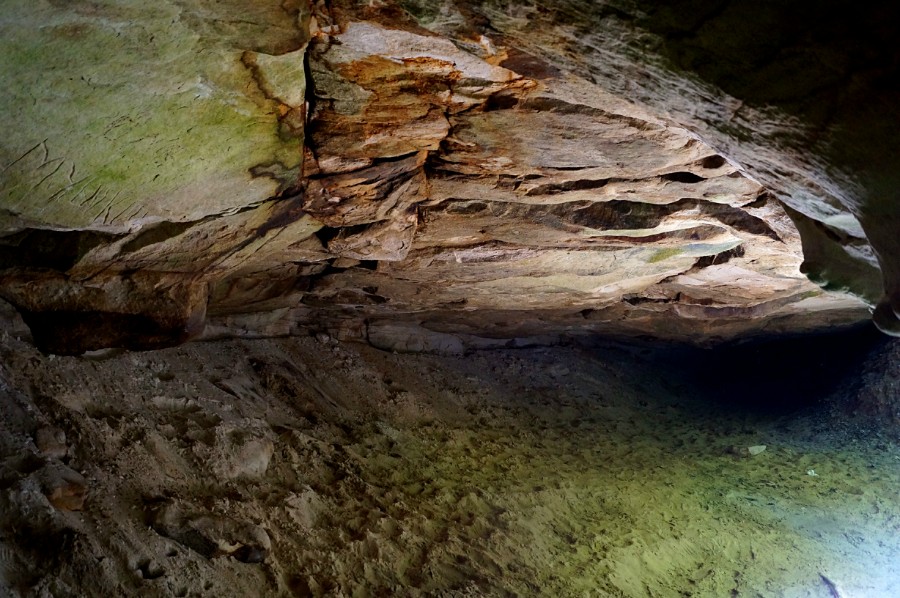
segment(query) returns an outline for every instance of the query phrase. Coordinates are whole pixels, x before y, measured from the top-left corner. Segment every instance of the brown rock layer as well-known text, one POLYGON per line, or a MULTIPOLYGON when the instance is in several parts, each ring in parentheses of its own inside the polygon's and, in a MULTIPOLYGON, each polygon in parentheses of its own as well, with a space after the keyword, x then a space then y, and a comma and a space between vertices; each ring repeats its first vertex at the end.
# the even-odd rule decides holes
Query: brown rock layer
MULTIPOLYGON (((54 147, 77 129, 53 125, 53 144, 40 142, 40 112, 26 114, 27 128, 7 144, 0 246, 0 295, 19 309, 43 350, 71 354, 111 346, 145 349, 178 343, 199 336, 291 334, 309 327, 394 348, 481 346, 497 341, 542 342, 578 334, 621 334, 709 340, 762 330, 801 330, 859 321, 874 304, 876 324, 888 333, 898 331, 897 206, 879 173, 898 156, 883 132, 875 137, 884 154, 850 178, 841 178, 858 160, 844 131, 850 122, 847 100, 830 100, 836 116, 812 126, 795 115, 793 95, 759 95, 692 59, 685 63, 707 77, 707 84, 677 70, 685 47, 707 48, 728 41, 720 29, 747 12, 729 1, 688 27, 652 3, 481 3, 408 1, 395 3, 340 2, 257 7, 247 25, 234 25, 231 4, 181 20, 171 32, 172 81, 159 79, 146 93, 179 99, 186 83, 182 47, 213 47, 229 65, 191 84, 197 92, 187 105, 222 108, 222 131, 247 130, 203 145, 222 149, 190 161, 199 181, 211 181, 201 194, 161 162, 151 172, 114 163, 115 185, 71 187, 59 179, 54 147), (43 192, 44 178, 65 191, 63 204, 43 192), (28 184, 41 191, 32 206, 21 198, 28 184), (70 203, 81 201, 85 211, 74 219, 70 203), (93 204, 112 197, 105 212, 93 204)), ((138 77, 156 67, 135 45, 115 61, 116 77, 138 77)), ((135 118, 147 100, 130 82, 113 118, 135 118)), ((785 63, 791 37, 773 29, 765 65, 785 63)), ((110 57, 74 53, 72 70, 90 69, 110 57)), ((747 39, 738 36, 723 59, 728 74, 747 39)), ((88 153, 68 169, 70 179, 102 158, 88 153)), ((38 54, 37 62, 14 67, 9 76, 50 68, 38 54)), ((168 135, 163 115, 140 134, 168 135)), ((25 52, 25 38, 9 37, 12 50, 25 52)), ((102 23, 74 11, 103 37, 102 23)), ((818 98, 811 82, 800 80, 796 88, 818 98)), ((33 91, 51 97, 56 81, 33 91)), ((172 130, 172 147, 189 132, 172 130)), ((24 16, 16 25, 24 31, 35 25, 24 16)), ((60 106, 66 120, 76 104, 60 106)), ((866 107, 864 125, 875 125, 866 107)))

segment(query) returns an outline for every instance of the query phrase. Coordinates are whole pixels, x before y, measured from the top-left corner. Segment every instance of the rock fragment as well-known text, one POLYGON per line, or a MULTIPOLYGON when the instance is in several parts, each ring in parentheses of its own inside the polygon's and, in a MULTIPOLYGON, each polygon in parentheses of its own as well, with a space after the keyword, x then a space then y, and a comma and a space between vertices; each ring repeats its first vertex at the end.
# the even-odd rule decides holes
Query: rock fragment
POLYGON ((35 443, 40 453, 45 457, 52 459, 63 459, 68 453, 68 449, 65 432, 59 428, 50 426, 46 426, 38 429, 35 435, 35 443))
POLYGON ((767 445, 738 446, 734 445, 727 448, 726 452, 732 455, 743 457, 750 457, 759 455, 767 449, 767 445))
POLYGON ((167 502, 151 510, 150 517, 150 525, 157 532, 211 559, 229 555, 244 563, 262 563, 271 549, 271 541, 266 531, 261 527, 252 523, 242 522, 223 515, 208 514, 186 508, 175 502, 167 502))
POLYGON ((213 469, 217 475, 225 479, 259 479, 265 475, 274 452, 274 445, 272 441, 266 438, 231 439, 226 436, 221 442, 220 451, 225 454, 218 457, 213 469))
POLYGON ((36 474, 42 492, 56 509, 66 511, 79 511, 83 509, 87 487, 87 483, 82 475, 61 463, 51 461, 36 474))

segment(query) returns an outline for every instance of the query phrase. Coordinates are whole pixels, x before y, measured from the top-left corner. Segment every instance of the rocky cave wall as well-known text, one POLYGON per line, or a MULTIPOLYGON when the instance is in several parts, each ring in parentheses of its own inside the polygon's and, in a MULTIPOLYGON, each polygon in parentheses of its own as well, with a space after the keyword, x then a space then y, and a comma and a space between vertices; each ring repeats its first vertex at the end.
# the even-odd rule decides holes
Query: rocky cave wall
POLYGON ((538 342, 596 333, 714 341, 747 332, 798 331, 858 322, 874 307, 879 328, 896 334, 900 307, 897 185, 897 52, 891 44, 891 9, 860 7, 846 18, 839 3, 817 8, 820 19, 801 19, 803 4, 780 8, 754 3, 552 2, 219 2, 172 0, 151 8, 131 2, 4 3, 1 106, 7 135, 0 150, 0 295, 20 311, 37 345, 51 352, 74 354, 105 347, 155 348, 201 337, 282 335, 309 328, 398 350, 443 350, 538 342))

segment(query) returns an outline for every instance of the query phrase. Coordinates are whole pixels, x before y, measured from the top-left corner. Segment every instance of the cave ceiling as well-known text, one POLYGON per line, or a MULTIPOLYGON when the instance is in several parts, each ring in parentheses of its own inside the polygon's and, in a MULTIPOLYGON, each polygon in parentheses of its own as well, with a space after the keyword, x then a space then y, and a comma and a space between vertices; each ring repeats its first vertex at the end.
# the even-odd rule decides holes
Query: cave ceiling
POLYGON ((164 0, 151 6, 134 1, 10 1, 3 4, 0 164, 0 296, 18 309, 38 346, 54 353, 75 353, 107 347, 154 348, 200 338, 294 334, 310 329, 395 350, 452 350, 601 334, 709 341, 762 332, 802 332, 874 319, 883 331, 900 335, 900 175, 898 65, 890 9, 858 10, 848 16, 829 4, 815 22, 803 21, 799 4, 780 8, 753 2, 410 1, 354 2, 164 0))

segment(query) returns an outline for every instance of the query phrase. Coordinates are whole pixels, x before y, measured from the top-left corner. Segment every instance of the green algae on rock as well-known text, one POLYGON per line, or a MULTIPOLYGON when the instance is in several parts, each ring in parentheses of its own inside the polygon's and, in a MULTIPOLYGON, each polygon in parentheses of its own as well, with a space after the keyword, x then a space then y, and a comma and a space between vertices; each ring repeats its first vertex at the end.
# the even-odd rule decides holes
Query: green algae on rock
MULTIPOLYGON (((186 3, 96 2, 53 3, 5 2, 0 48, 6 58, 0 66, 0 117, 5 134, 0 153, 5 169, 0 185, 0 200, 8 215, 54 227, 134 228, 138 222, 159 220, 184 221, 237 209, 265 200, 296 181, 301 159, 302 129, 284 137, 279 130, 279 104, 262 93, 249 70, 241 61, 246 31, 206 34, 191 15, 204 14, 204 23, 253 22, 253 40, 282 37, 286 48, 306 43, 298 19, 271 2, 216 4, 199 1, 186 3), (254 176, 254 169, 277 165, 280 176, 254 176)), ((303 97, 304 78, 298 75, 292 100, 303 97)), ((286 55, 297 63, 302 76, 302 55, 286 55)))

